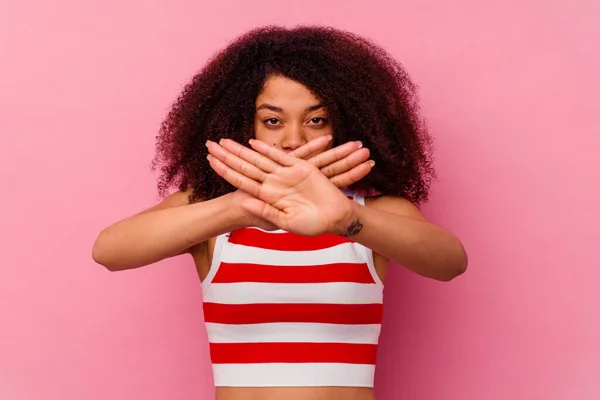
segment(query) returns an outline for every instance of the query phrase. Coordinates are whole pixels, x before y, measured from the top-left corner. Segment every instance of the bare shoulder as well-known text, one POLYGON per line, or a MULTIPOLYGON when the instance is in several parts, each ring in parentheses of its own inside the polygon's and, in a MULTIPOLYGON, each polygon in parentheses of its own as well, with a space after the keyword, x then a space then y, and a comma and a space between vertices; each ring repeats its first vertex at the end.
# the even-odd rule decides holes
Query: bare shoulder
POLYGON ((365 206, 387 212, 412 218, 426 221, 427 220, 418 208, 411 202, 408 199, 400 197, 387 195, 380 195, 378 196, 370 197, 365 199, 365 206))

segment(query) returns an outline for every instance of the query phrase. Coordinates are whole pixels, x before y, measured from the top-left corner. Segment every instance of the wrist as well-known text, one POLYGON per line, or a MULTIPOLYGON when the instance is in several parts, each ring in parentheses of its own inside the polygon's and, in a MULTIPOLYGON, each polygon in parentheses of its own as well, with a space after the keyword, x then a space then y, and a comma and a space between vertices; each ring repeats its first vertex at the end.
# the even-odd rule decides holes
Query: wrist
POLYGON ((350 237, 355 235, 359 233, 362 229, 362 224, 359 217, 360 213, 360 209, 361 205, 352 200, 348 200, 348 208, 343 217, 336 225, 336 234, 341 236, 350 237))
POLYGON ((215 200, 219 200, 219 212, 216 214, 219 215, 224 219, 224 223, 227 228, 228 233, 229 232, 246 227, 248 224, 240 205, 239 200, 235 194, 235 191, 222 196, 215 200))

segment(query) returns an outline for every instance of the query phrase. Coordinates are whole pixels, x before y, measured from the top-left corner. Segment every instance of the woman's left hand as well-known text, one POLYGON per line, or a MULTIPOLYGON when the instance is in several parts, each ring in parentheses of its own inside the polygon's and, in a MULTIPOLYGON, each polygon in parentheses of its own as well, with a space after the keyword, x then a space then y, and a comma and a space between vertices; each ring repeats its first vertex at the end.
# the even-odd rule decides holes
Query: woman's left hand
POLYGON ((249 212, 274 224, 283 230, 307 236, 314 236, 327 233, 344 234, 353 219, 354 205, 317 167, 314 162, 310 162, 286 153, 258 140, 250 140, 252 150, 229 139, 224 139, 219 143, 207 142, 209 153, 209 163, 216 173, 237 188, 246 192, 254 197, 244 200, 241 206, 249 212))
POLYGON ((347 187, 358 181, 368 175, 375 164, 373 160, 369 160, 370 154, 369 149, 363 147, 362 143, 357 141, 351 141, 322 152, 318 152, 328 144, 330 139, 324 138, 317 138, 302 146, 290 153, 294 156, 308 161, 313 164, 335 185, 339 188, 347 187))

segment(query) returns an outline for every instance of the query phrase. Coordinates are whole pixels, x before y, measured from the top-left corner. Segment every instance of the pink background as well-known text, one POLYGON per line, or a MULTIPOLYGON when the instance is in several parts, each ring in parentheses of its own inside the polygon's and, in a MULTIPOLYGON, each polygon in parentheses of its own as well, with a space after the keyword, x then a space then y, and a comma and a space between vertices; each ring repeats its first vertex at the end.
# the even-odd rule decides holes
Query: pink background
POLYGON ((599 79, 600 6, 597 0, 561 1, 442 1, 398 2, 394 1, 210 2, 186 1, 17 1, 0 4, 0 161, 2 197, 0 296, 0 398, 8 400, 116 400, 209 399, 214 393, 202 316, 200 287, 190 260, 184 257, 134 271, 110 274, 91 260, 91 244, 102 227, 156 202, 155 175, 148 171, 158 125, 181 87, 214 51, 245 30, 266 23, 326 23, 371 37, 400 59, 420 86, 423 109, 437 142, 436 162, 440 174, 425 214, 462 237, 470 256, 470 270, 449 285, 427 280, 393 267, 386 290, 387 302, 377 376, 378 400, 600 399, 600 270, 598 205, 600 201, 600 136, 599 79))

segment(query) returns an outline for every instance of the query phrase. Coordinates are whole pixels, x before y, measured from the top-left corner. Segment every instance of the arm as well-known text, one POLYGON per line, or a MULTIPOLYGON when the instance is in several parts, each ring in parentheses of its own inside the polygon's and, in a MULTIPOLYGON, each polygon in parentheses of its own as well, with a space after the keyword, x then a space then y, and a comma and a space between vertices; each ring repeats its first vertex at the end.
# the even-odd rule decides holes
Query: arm
POLYGON ((92 256, 95 261, 112 271, 130 269, 148 265, 169 257, 188 252, 191 247, 210 238, 234 229, 240 222, 240 216, 232 206, 233 193, 205 202, 188 204, 187 193, 177 192, 158 205, 141 213, 113 224, 101 231, 93 246, 92 256))
POLYGON ((423 276, 442 281, 448 281, 465 272, 467 265, 467 255, 459 239, 444 229, 429 222, 414 205, 405 199, 389 196, 383 196, 366 200, 366 207, 352 201, 352 213, 343 221, 342 226, 354 228, 354 236, 351 228, 345 233, 352 236, 353 240, 371 249, 383 257, 396 262, 423 276))

